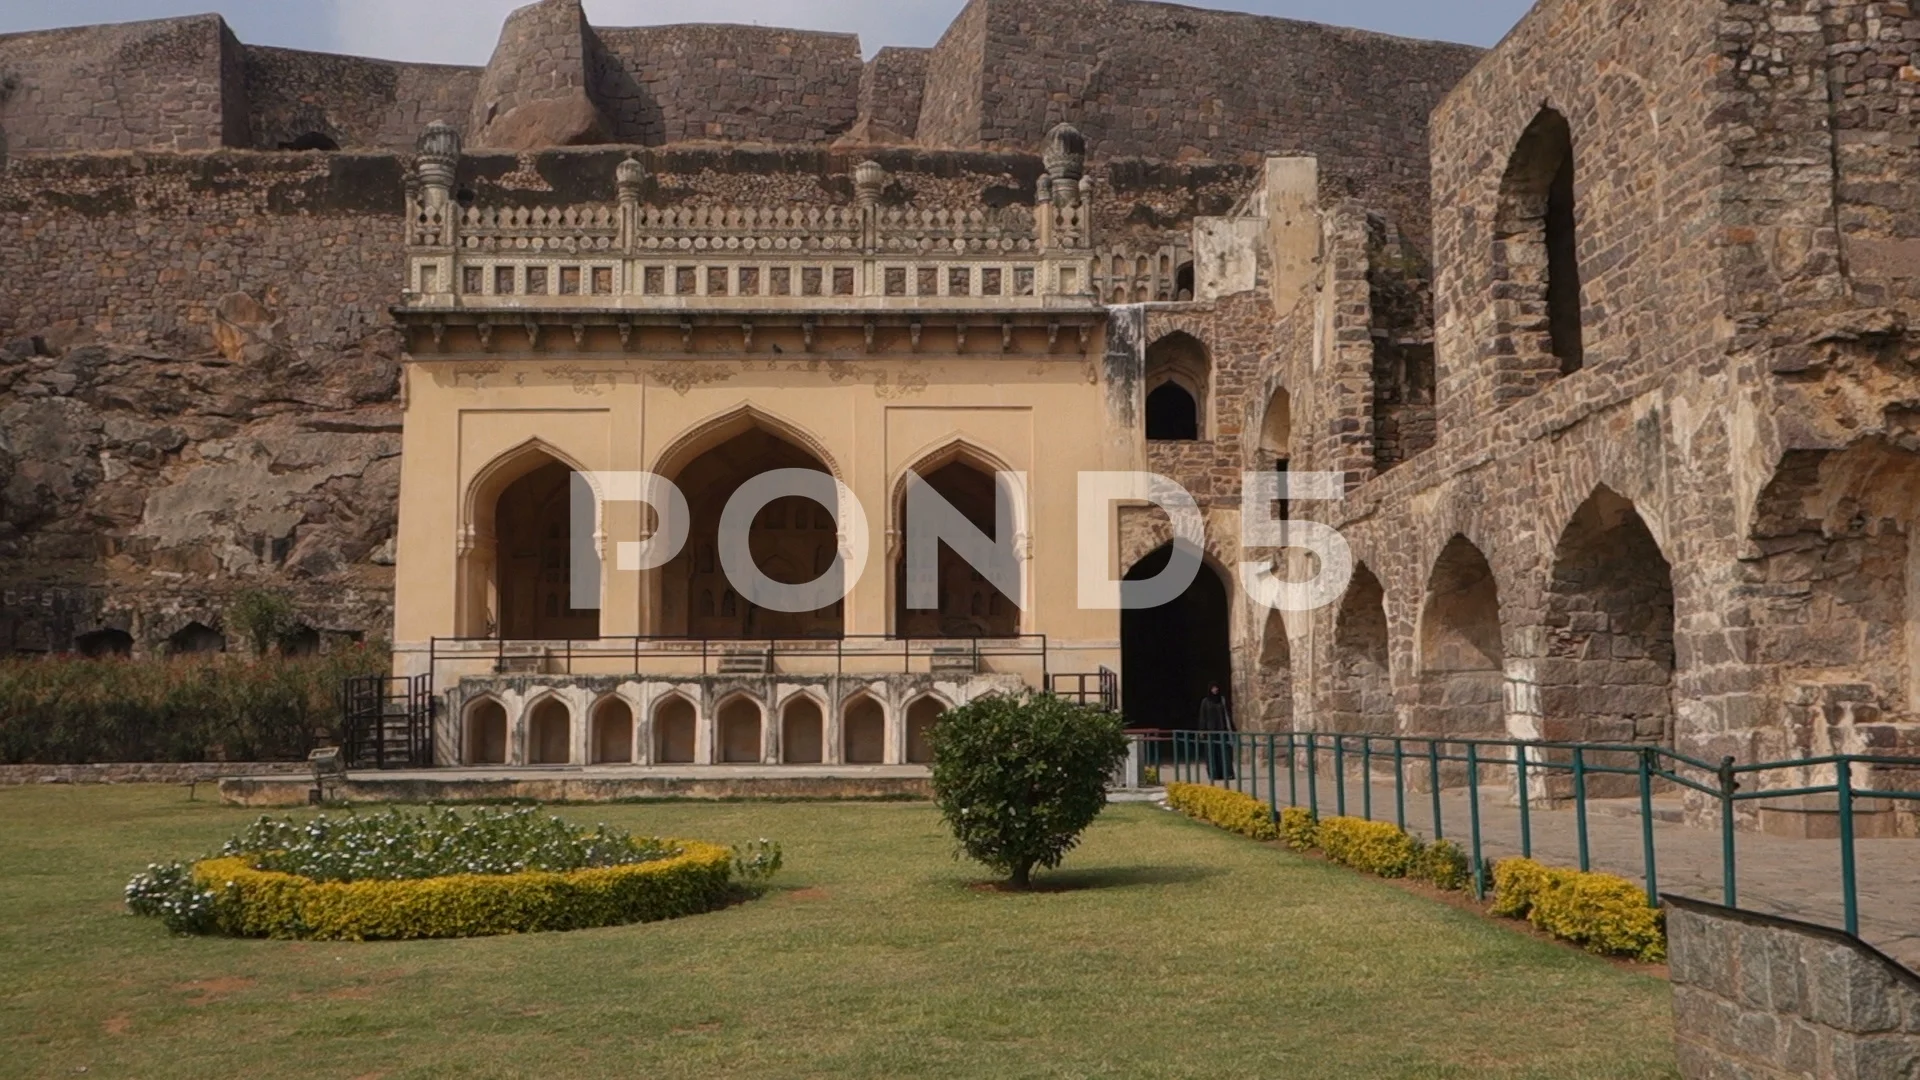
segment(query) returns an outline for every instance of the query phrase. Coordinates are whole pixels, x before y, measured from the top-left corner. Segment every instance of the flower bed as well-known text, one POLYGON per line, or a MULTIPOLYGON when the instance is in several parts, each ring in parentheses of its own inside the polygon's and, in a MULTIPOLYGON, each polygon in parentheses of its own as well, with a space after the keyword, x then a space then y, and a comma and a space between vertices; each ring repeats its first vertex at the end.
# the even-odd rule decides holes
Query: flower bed
POLYGON ((173 930, 253 937, 347 940, 468 937, 596 927, 677 917, 707 911, 725 902, 731 891, 736 852, 718 844, 633 837, 605 826, 588 829, 527 810, 481 810, 466 818, 452 810, 318 818, 306 823, 262 818, 217 855, 191 864, 155 865, 128 884, 128 905, 136 913, 162 918, 173 930))

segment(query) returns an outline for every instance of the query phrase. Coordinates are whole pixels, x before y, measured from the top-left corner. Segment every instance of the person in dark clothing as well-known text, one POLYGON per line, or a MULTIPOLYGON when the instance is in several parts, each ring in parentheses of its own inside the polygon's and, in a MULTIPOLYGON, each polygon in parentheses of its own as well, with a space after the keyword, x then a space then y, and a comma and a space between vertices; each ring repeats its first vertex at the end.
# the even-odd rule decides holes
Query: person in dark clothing
POLYGON ((1232 734, 1235 729, 1228 701, 1218 685, 1214 684, 1201 704, 1197 727, 1202 733, 1202 742, 1206 748, 1209 776, 1212 781, 1232 780, 1236 776, 1232 734))

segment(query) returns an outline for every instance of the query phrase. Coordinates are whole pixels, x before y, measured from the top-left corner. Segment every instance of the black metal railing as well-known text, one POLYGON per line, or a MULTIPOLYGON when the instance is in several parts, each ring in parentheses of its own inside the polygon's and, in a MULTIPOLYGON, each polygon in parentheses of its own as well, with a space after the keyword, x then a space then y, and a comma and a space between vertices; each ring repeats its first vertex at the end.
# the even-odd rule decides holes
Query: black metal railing
POLYGON ((1119 675, 1103 665, 1097 672, 1083 673, 1055 673, 1049 676, 1046 690, 1057 697, 1096 707, 1113 713, 1119 710, 1119 675))
POLYGON ((348 768, 420 768, 434 764, 434 700, 432 675, 426 674, 408 677, 372 676, 348 678, 341 689, 341 705, 344 722, 343 745, 348 768))

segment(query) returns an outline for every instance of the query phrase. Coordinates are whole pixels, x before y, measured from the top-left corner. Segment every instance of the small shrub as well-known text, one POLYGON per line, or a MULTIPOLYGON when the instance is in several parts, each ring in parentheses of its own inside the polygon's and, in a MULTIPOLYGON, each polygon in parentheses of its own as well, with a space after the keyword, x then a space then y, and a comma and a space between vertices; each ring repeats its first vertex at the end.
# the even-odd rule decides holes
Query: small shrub
POLYGON ((735 845, 733 849, 733 869, 736 876, 749 887, 758 887, 770 880, 783 866, 783 851, 777 842, 762 838, 744 845, 735 845))
POLYGON ((1419 851, 1419 841, 1393 824, 1350 817, 1335 817, 1320 821, 1317 828, 1317 842, 1322 851, 1334 862, 1386 878, 1406 877, 1413 867, 1419 851))
POLYGON ((167 927, 177 933, 206 933, 212 931, 214 919, 213 894, 198 887, 194 881, 190 866, 177 862, 150 865, 145 872, 135 875, 125 888, 126 903, 133 914, 161 919, 167 927))
POLYGON ((1128 742, 1119 717, 1049 695, 988 695, 944 714, 935 730, 932 781, 936 802, 965 855, 1008 876, 1013 888, 1028 888, 1034 867, 1056 868, 1105 806, 1108 780, 1128 755, 1128 742))
POLYGON ((1526 919, 1535 927, 1599 954, 1626 956, 1649 962, 1663 962, 1666 957, 1664 912, 1648 905, 1644 890, 1631 881, 1612 875, 1549 867, 1527 859, 1508 859, 1496 864, 1493 914, 1526 919))
POLYGON ((1499 861, 1494 868, 1494 886, 1492 914, 1510 918, 1527 918, 1536 898, 1552 884, 1556 876, 1563 876, 1571 871, 1550 868, 1531 859, 1511 858, 1499 861))
POLYGON ((1190 817, 1257 840, 1266 841, 1277 839, 1279 834, 1269 806, 1258 799, 1242 793, 1206 785, 1176 783, 1168 786, 1168 805, 1190 817))
POLYGON ((238 593, 227 611, 227 623, 249 643, 255 656, 266 656, 295 625, 296 610, 292 602, 282 594, 267 590, 251 589, 238 593))
POLYGON ((1280 835, 1288 847, 1296 851, 1308 851, 1317 847, 1319 818, 1316 812, 1306 807, 1291 807, 1281 811, 1280 835))
POLYGON ((1429 844, 1421 844, 1409 876, 1448 891, 1458 891, 1467 888, 1471 879, 1471 865, 1467 854, 1453 841, 1442 840, 1429 844))

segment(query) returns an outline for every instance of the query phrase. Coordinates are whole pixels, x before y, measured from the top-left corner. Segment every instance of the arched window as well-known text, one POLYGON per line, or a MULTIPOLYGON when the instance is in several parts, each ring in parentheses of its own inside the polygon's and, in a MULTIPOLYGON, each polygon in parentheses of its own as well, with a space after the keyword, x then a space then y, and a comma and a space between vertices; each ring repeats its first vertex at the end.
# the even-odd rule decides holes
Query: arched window
POLYGON ((1205 438, 1206 425, 1205 408, 1209 393, 1211 370, 1210 356, 1204 344, 1186 332, 1174 331, 1157 340, 1146 350, 1144 375, 1147 392, 1145 406, 1145 435, 1150 441, 1195 441, 1205 438))
POLYGON ((1563 115, 1550 108, 1541 110, 1519 140, 1502 181, 1495 225, 1492 276, 1495 291, 1496 331, 1490 350, 1497 365, 1496 404, 1506 404, 1531 394, 1554 379, 1580 370, 1584 364, 1582 285, 1578 252, 1575 159, 1571 128, 1563 115))

